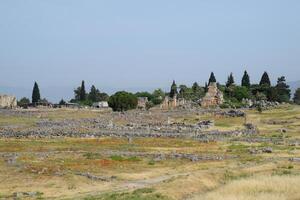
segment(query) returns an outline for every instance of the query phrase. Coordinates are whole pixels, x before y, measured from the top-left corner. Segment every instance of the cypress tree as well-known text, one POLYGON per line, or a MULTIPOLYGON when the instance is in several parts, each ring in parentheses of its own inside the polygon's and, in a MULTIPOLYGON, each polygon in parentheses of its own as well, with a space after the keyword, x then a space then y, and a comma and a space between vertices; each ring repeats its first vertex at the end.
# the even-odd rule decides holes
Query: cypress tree
POLYGON ((264 72, 261 78, 260 83, 259 85, 262 86, 263 85, 267 86, 271 86, 271 83, 267 72, 264 72))
POLYGON ((233 85, 234 83, 234 78, 232 73, 230 73, 230 76, 229 74, 228 79, 226 83, 226 87, 229 87, 233 85))
POLYGON ((247 72, 248 71, 244 71, 244 74, 242 78, 241 85, 242 86, 249 88, 250 88, 250 78, 247 72))
POLYGON ((80 96, 79 94, 80 98, 80 101, 82 101, 86 100, 86 97, 85 84, 83 79, 80 89, 80 96))
POLYGON ((173 83, 172 83, 169 96, 172 98, 176 95, 175 94, 177 95, 178 94, 177 90, 177 86, 174 80, 173 79, 173 83))
POLYGON ((97 98, 97 90, 95 86, 93 85, 92 84, 88 97, 88 99, 92 101, 92 102, 96 102, 97 98))
POLYGON ((37 82, 35 82, 34 85, 32 93, 32 103, 36 103, 39 102, 40 98, 41 100, 39 88, 37 82))
POLYGON ((213 72, 211 72, 208 85, 212 82, 214 82, 215 84, 216 80, 215 76, 213 72))

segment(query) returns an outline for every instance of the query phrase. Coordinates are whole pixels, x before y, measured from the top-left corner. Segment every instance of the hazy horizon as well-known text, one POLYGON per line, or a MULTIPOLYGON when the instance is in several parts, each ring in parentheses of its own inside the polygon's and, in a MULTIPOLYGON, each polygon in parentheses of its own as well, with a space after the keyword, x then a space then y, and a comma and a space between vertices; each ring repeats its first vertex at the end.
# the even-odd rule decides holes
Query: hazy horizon
POLYGON ((239 84, 245 69, 250 75, 251 81, 257 83, 264 71, 268 72, 273 85, 279 76, 286 76, 287 82, 300 80, 299 76, 300 72, 300 20, 298 12, 300 8, 300 2, 295 0, 284 1, 274 0, 244 2, 234 1, 199 1, 193 0, 186 2, 175 0, 145 2, 136 0, 120 1, 102 1, 56 0, 46 1, 30 0, 26 1, 4 0, 0 2, 0 93, 12 93, 18 97, 23 96, 31 97, 31 92, 34 81, 38 81, 41 91, 41 95, 52 101, 56 101, 62 98, 70 98, 73 94, 73 89, 79 86, 82 80, 86 80, 86 90, 93 84, 102 91, 110 93, 125 89, 130 91, 145 90, 149 91, 159 87, 167 91, 173 79, 179 84, 191 85, 195 81, 202 85, 207 81, 211 70, 215 73, 218 82, 224 83, 231 71, 239 84))

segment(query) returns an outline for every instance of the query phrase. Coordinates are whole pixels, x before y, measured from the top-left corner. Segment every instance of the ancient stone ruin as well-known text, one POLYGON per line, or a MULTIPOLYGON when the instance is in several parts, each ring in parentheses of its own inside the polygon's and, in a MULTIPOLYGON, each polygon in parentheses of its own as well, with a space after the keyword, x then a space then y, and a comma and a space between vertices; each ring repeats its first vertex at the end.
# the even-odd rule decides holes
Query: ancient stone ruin
POLYGON ((0 108, 16 108, 17 106, 17 102, 16 97, 8 95, 0 95, 0 108))
POLYGON ((217 106, 223 104, 224 100, 223 97, 223 93, 217 88, 217 84, 215 82, 211 82, 208 87, 208 91, 207 92, 203 98, 201 102, 201 106, 204 107, 212 107, 217 106))
POLYGON ((172 109, 177 107, 177 95, 175 94, 173 98, 172 98, 168 96, 166 96, 160 107, 162 108, 160 109, 172 109))
POLYGON ((146 109, 146 108, 148 101, 148 97, 138 97, 138 103, 137 107, 140 109, 146 109))

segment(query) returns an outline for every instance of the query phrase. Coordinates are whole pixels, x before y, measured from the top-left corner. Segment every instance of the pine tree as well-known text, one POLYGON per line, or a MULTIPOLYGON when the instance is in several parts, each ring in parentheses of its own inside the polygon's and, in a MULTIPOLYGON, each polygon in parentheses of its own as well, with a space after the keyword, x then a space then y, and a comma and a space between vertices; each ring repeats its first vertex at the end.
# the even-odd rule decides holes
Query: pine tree
POLYGON ((248 71, 244 71, 244 74, 242 78, 241 86, 243 86, 249 88, 250 88, 250 78, 247 72, 248 71))
POLYGON ((298 88, 295 93, 293 99, 294 103, 298 104, 299 106, 300 104, 300 88, 298 88))
POLYGON ((173 83, 172 83, 169 96, 172 98, 179 93, 177 91, 177 86, 174 80, 173 79, 173 83))
POLYGON ((86 97, 85 84, 83 79, 80 89, 80 96, 79 94, 80 98, 80 101, 85 101, 86 99, 86 97))
POLYGON ((277 95, 277 101, 280 102, 289 102, 291 95, 291 90, 289 89, 289 85, 286 84, 286 80, 284 76, 282 76, 278 78, 277 85, 275 86, 277 95))
POLYGON ((259 83, 260 86, 264 85, 267 86, 271 86, 271 83, 267 72, 264 72, 260 81, 260 85, 259 83))
POLYGON ((233 85, 234 83, 234 78, 232 73, 230 73, 230 76, 229 74, 228 79, 226 83, 226 87, 229 87, 233 85))
POLYGON ((215 73, 211 72, 209 80, 208 85, 212 82, 216 83, 216 79, 214 74, 215 73))
POLYGON ((40 98, 40 93, 39 88, 37 82, 35 82, 34 85, 32 93, 32 103, 36 103, 40 101, 41 97, 40 98))

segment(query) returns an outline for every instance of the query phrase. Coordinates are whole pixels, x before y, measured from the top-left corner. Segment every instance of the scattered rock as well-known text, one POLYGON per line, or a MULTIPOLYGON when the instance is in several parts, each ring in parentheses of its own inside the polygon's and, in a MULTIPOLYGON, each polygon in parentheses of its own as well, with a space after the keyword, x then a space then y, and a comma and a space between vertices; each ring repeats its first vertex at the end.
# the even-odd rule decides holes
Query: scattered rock
POLYGON ((286 133, 287 131, 287 129, 285 128, 281 128, 280 131, 280 133, 286 133))
POLYGON ((262 152, 263 151, 257 148, 253 148, 255 149, 252 148, 250 150, 249 148, 249 153, 252 154, 261 154, 262 152))
POLYGON ((266 147, 261 150, 265 153, 272 153, 273 151, 274 150, 270 147, 266 147))
POLYGON ((226 116, 231 117, 244 117, 245 115, 245 113, 243 111, 239 110, 235 110, 231 109, 233 110, 218 112, 220 113, 215 113, 218 115, 226 116))
POLYGON ((88 172, 88 173, 77 172, 76 174, 75 172, 76 175, 83 176, 94 181, 103 181, 108 182, 113 180, 117 178, 116 176, 106 177, 93 175, 88 172))
POLYGON ((14 192, 12 196, 16 198, 21 198, 36 197, 42 195, 42 193, 38 192, 14 192))
POLYGON ((290 158, 289 161, 296 162, 300 162, 300 158, 294 157, 295 158, 290 158))

